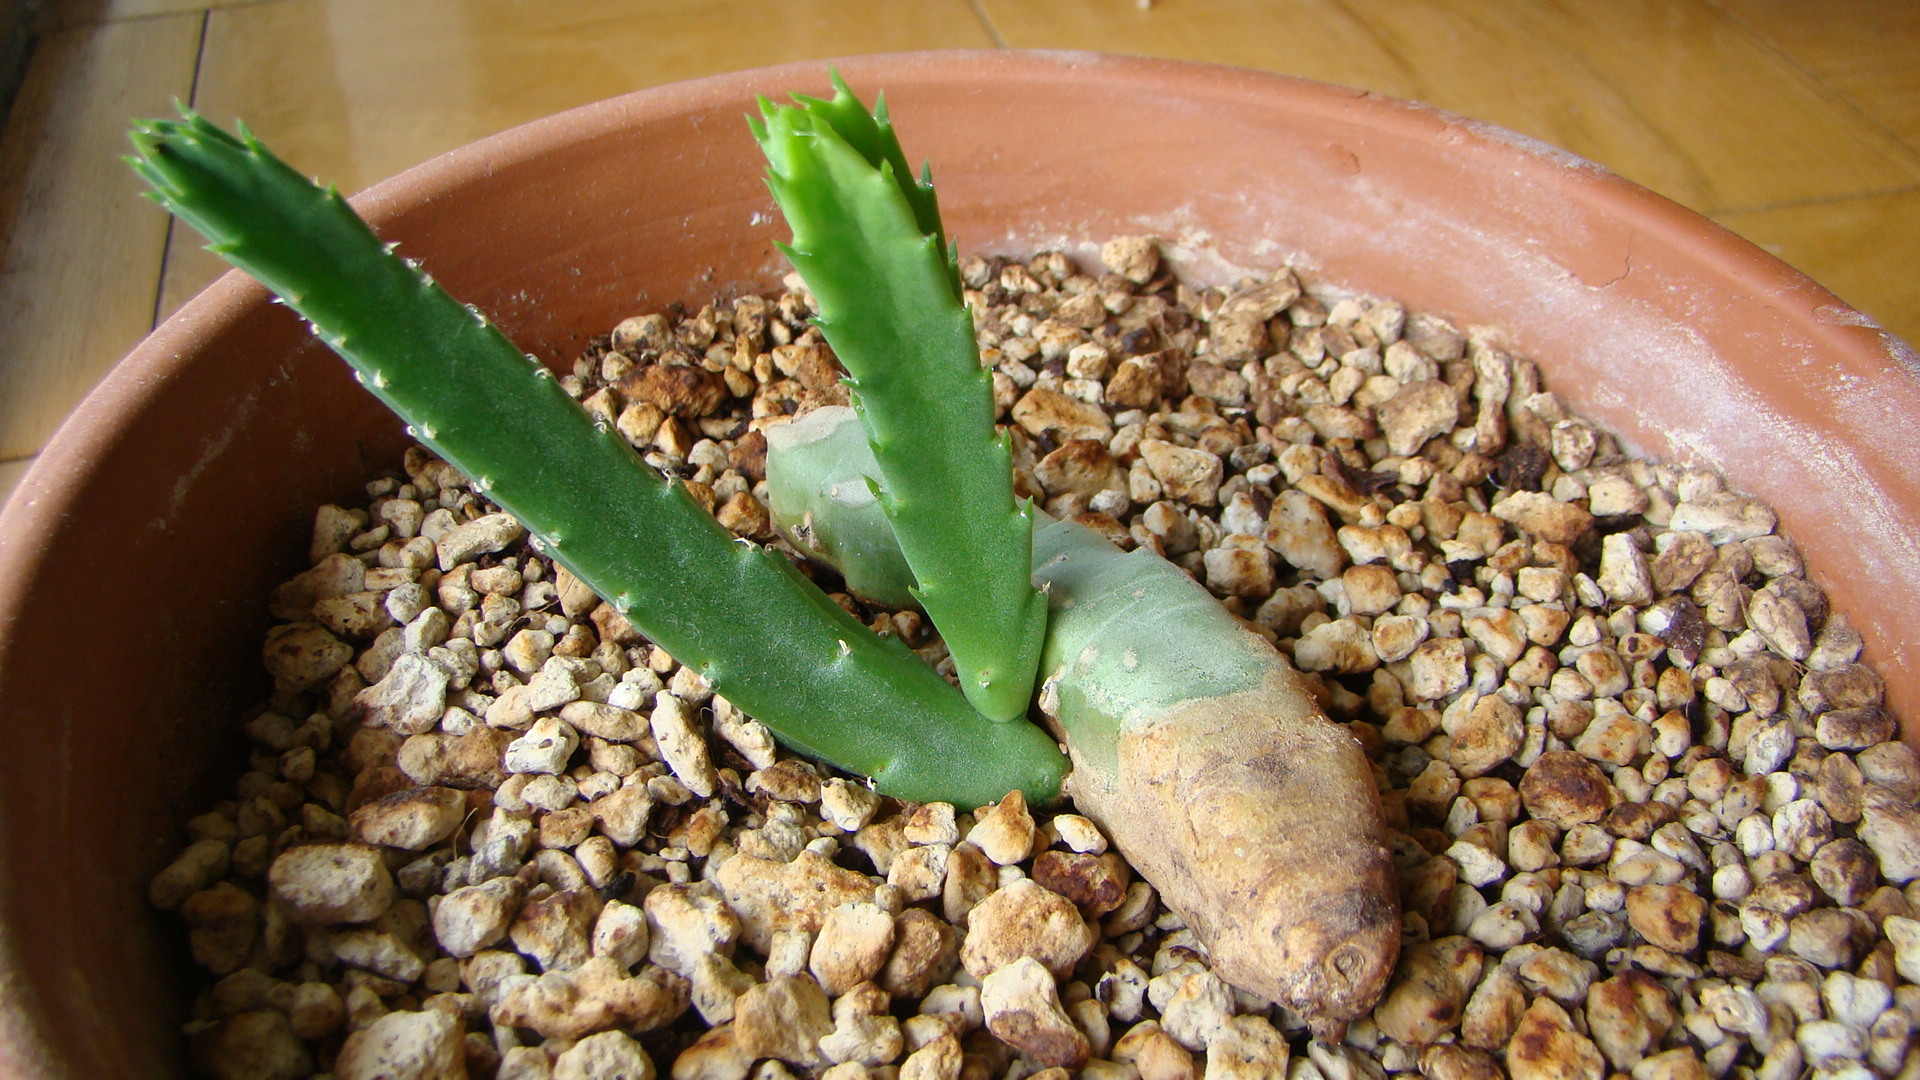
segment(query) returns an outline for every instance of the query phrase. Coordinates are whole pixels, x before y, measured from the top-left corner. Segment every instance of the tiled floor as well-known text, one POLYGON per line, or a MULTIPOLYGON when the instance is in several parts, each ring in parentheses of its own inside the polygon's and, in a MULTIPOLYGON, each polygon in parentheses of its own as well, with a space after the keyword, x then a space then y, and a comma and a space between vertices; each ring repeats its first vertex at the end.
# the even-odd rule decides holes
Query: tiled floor
POLYGON ((857 53, 943 47, 1082 48, 1186 58, 1287 72, 1427 101, 1562 145, 1713 217, 1784 257, 1908 340, 1920 339, 1920 164, 1920 5, 1858 0, 1153 0, 619 0, 63 0, 0 138, 0 334, 0 492, 7 491, 79 398, 154 324, 219 271, 192 242, 170 244, 162 213, 142 201, 118 158, 127 121, 187 99, 222 122, 240 115, 298 166, 351 190, 473 138, 577 104, 649 85, 774 62, 857 53))

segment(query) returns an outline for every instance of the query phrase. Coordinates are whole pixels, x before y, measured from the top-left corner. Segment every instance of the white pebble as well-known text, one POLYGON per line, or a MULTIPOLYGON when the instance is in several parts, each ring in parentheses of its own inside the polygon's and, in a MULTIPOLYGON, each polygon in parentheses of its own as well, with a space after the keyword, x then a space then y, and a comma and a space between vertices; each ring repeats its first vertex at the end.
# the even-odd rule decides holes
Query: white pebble
POLYGON ((718 780, 703 734, 694 726, 690 706, 674 694, 663 691, 655 696, 650 720, 652 732, 663 758, 676 776, 693 792, 703 798, 711 797, 718 788, 718 780))
POLYGON ((524 735, 510 743, 504 754, 504 768, 511 773, 534 773, 557 774, 565 771, 568 761, 579 744, 579 737, 571 726, 554 717, 542 717, 534 722, 524 735))

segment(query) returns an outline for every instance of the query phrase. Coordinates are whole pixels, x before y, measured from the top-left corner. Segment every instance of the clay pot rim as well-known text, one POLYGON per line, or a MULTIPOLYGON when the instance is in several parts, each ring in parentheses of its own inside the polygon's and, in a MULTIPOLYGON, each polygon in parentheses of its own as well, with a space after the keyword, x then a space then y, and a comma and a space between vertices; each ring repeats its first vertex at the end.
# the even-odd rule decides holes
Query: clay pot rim
MULTIPOLYGON (((1175 86, 1185 98, 1285 96, 1298 111, 1365 125, 1397 138, 1447 140, 1518 173, 1551 177, 1581 203, 1663 238, 1701 264, 1713 264, 1753 294, 1788 297, 1805 333, 1865 369, 1898 369, 1920 377, 1920 359, 1911 348, 1805 274, 1717 223, 1578 155, 1508 129, 1419 103, 1299 77, 1186 61, 1064 50, 934 50, 795 62, 662 85, 570 109, 456 148, 373 185, 350 200, 377 227, 409 206, 438 199, 485 175, 546 155, 559 147, 599 139, 635 122, 677 113, 701 102, 743 101, 769 87, 810 85, 829 64, 863 85, 881 85, 872 71, 908 71, 979 83, 999 72, 1017 72, 1025 79, 1081 79, 1090 67, 1120 82, 1175 86)), ((0 511, 0 628, 9 624, 9 607, 44 552, 20 549, 21 538, 47 535, 91 477, 96 459, 189 357, 196 342, 236 320, 244 309, 265 299, 265 290, 237 270, 220 278, 161 324, 114 368, 63 423, 0 511)))

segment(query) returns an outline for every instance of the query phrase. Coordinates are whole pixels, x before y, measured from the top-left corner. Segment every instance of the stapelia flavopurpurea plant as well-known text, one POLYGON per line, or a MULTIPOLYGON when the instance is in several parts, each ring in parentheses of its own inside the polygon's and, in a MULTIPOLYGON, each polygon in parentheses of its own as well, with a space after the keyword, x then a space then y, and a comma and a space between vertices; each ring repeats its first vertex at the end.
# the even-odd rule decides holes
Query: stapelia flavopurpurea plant
MULTIPOLYGON (((960 666, 963 683, 999 715, 1026 711, 1031 689, 1009 706, 1006 654, 1028 652, 1041 680, 1037 708, 1068 745, 1074 768, 1065 788, 1208 945, 1218 972, 1243 988, 1289 1005, 1328 1036, 1372 1005, 1391 970, 1398 943, 1397 904, 1370 773, 1356 743, 1321 714, 1284 657, 1234 621, 1187 575, 1149 553, 1121 553, 1074 522, 1041 522, 1011 499, 1011 474, 987 398, 983 431, 973 388, 983 386, 972 338, 930 189, 911 179, 887 124, 839 86, 834 100, 766 108, 756 130, 773 163, 773 187, 796 230, 791 252, 816 294, 829 340, 847 359, 866 417, 819 415, 769 439, 772 454, 815 442, 811 464, 769 465, 776 515, 784 498, 803 507, 797 542, 837 537, 846 574, 924 601, 943 634, 998 627, 1008 639, 960 666), (909 533, 937 537, 945 519, 950 541, 991 548, 984 572, 968 551, 915 555, 909 533), (997 574, 993 603, 951 602, 951 586, 975 573, 997 574), (927 462, 913 451, 929 440, 969 462, 927 462), (971 505, 985 523, 978 534, 942 514, 971 505), (865 516, 842 519, 858 500, 821 497, 859 489, 868 496, 865 516)), ((140 129, 141 169, 171 207, 215 239, 215 248, 278 290, 431 447, 464 469, 530 528, 549 553, 796 749, 875 777, 884 792, 977 806, 1016 786, 1043 802, 1061 786, 1061 758, 1048 736, 1022 721, 990 722, 902 647, 875 639, 776 556, 734 542, 673 483, 659 478, 615 435, 599 428, 501 334, 385 249, 335 194, 313 188, 257 145, 191 118, 140 129)))
POLYGON ((209 238, 211 249, 253 275, 310 322, 318 336, 352 365, 361 384, 407 421, 417 439, 464 471, 478 489, 522 521, 542 550, 585 582, 650 638, 795 749, 872 778, 880 791, 909 799, 982 806, 1019 787, 1037 804, 1055 799, 1065 763, 1053 739, 1030 723, 987 720, 929 666, 897 641, 880 638, 832 602, 779 554, 733 538, 676 483, 647 466, 618 434, 594 422, 542 368, 476 310, 457 301, 375 235, 336 191, 319 187, 283 163, 242 128, 237 137, 188 112, 179 121, 150 121, 134 128, 132 165, 152 185, 156 199, 209 238))

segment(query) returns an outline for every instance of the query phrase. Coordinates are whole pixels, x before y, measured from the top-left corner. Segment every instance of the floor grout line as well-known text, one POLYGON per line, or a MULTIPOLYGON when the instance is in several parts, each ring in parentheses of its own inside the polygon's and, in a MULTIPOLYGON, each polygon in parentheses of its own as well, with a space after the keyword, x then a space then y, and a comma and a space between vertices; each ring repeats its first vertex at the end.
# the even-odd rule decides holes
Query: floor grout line
POLYGON ((1802 199, 1740 207, 1720 208, 1698 211, 1708 217, 1749 214, 1832 205, 1855 200, 1915 193, 1920 191, 1920 184, 1910 184, 1897 187, 1873 189, 1802 199))
POLYGON ((188 107, 197 107, 201 76, 204 69, 210 33, 212 9, 201 9, 201 23, 195 53, 194 64, 189 82, 188 107))
POLYGON ((1006 49, 1010 47, 1004 36, 987 13, 981 0, 966 0, 968 5, 989 35, 997 48, 1006 49))
POLYGON ((1821 74, 1804 64, 1759 27, 1720 0, 1705 0, 1709 5, 1759 46, 1772 53, 1874 129, 1879 131, 1916 161, 1920 161, 1920 148, 1898 132, 1890 128, 1856 101, 1853 97, 1829 82, 1821 74))
MULTIPOLYGON (((165 311, 167 274, 180 226, 179 218, 169 214, 158 269, 153 289, 153 307, 149 329, 157 329, 168 313, 165 311)), ((187 108, 196 108, 200 81, 205 60, 212 9, 201 9, 201 23, 192 72, 189 80, 187 108)))

